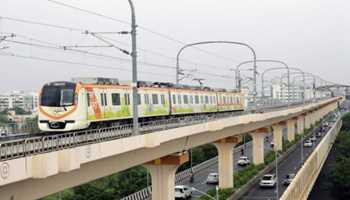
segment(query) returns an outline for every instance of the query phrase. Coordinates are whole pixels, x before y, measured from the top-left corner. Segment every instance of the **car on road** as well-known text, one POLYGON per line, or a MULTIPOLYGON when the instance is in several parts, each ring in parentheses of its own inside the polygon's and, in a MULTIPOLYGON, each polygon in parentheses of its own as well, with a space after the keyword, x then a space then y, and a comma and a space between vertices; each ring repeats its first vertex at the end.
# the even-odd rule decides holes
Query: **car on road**
POLYGON ((318 141, 316 140, 318 139, 314 136, 313 136, 308 139, 312 142, 318 141))
POLYGON ((316 133, 316 137, 322 137, 322 130, 321 130, 316 133))
POLYGON ((192 189, 189 187, 185 185, 178 185, 176 186, 175 187, 175 199, 180 199, 184 200, 190 198, 191 198, 192 194, 192 189))
POLYGON ((284 186, 288 186, 292 181, 295 176, 295 174, 293 173, 289 174, 288 173, 283 181, 283 184, 284 186))
POLYGON ((312 147, 313 145, 312 141, 308 139, 309 140, 305 140, 303 146, 306 147, 312 147))
POLYGON ((250 161, 247 156, 241 156, 238 161, 237 164, 240 166, 245 166, 250 164, 250 161))
POLYGON ((259 186, 263 188, 264 187, 275 187, 276 185, 277 179, 275 174, 265 174, 260 181, 259 186))
POLYGON ((218 184, 219 180, 219 174, 217 173, 209 173, 209 174, 206 181, 207 184, 218 184))

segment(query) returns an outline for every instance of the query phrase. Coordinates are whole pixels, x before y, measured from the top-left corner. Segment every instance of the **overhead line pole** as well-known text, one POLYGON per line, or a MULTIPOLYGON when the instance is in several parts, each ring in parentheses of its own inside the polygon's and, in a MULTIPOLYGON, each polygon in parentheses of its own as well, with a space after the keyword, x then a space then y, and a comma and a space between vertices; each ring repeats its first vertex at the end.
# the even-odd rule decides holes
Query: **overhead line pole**
POLYGON ((180 78, 179 77, 180 73, 180 69, 179 58, 184 49, 193 46, 205 44, 232 44, 244 46, 250 49, 253 55, 254 71, 254 77, 253 75, 254 85, 253 94, 254 98, 254 102, 256 101, 257 91, 256 86, 257 88, 257 80, 256 82, 257 76, 256 55, 255 50, 249 45, 245 43, 232 41, 202 41, 204 42, 199 42, 187 44, 182 47, 178 52, 176 58, 176 85, 179 85, 180 78))
MULTIPOLYGON (((239 67, 245 64, 254 63, 255 67, 256 66, 256 62, 263 62, 278 63, 284 65, 287 70, 288 76, 288 105, 289 103, 290 84, 289 71, 290 73, 289 66, 284 62, 279 60, 269 59, 261 59, 251 61, 253 60, 246 61, 239 63, 236 67, 236 73, 237 77, 236 77, 239 81, 240 77, 239 72, 239 67), (237 72, 238 70, 238 74, 237 72)), ((264 92, 262 90, 262 96, 264 96, 264 92)), ((238 85, 240 87, 241 87, 239 83, 238 85)), ((262 77, 263 79, 263 74, 262 77)))
POLYGON ((137 59, 136 32, 137 24, 136 26, 136 21, 134 5, 132 1, 133 0, 128 0, 131 10, 131 30, 132 50, 131 54, 132 60, 132 82, 131 86, 132 86, 133 106, 133 134, 137 135, 138 133, 139 135, 138 113, 138 103, 137 88, 138 86, 137 81, 138 83, 137 74, 137 59))

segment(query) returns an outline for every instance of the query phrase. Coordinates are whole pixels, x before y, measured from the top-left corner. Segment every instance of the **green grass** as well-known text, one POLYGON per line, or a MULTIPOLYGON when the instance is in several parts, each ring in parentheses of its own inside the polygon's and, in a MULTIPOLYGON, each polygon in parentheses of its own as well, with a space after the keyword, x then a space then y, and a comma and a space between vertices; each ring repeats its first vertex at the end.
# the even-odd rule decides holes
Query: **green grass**
MULTIPOLYGON (((228 188, 226 189, 219 189, 219 200, 225 200, 229 198, 231 196, 234 191, 234 189, 232 188, 228 188)), ((216 189, 214 188, 215 189, 211 189, 207 191, 207 194, 210 196, 215 198, 216 196, 216 189)), ((204 195, 200 197, 199 200, 211 200, 213 199, 208 197, 204 195)))

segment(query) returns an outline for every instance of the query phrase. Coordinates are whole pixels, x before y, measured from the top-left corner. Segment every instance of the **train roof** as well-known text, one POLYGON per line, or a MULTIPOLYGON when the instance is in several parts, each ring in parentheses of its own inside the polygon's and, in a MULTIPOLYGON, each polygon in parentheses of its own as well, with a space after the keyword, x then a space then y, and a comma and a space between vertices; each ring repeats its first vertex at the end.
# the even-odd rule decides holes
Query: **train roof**
MULTIPOLYGON (((238 90, 232 89, 234 90, 230 90, 221 88, 212 88, 204 86, 205 87, 198 86, 194 86, 181 84, 177 85, 173 83, 167 82, 162 82, 142 81, 138 81, 137 83, 138 87, 159 88, 164 88, 181 89, 194 90, 203 91, 224 92, 238 92, 238 90)), ((72 78, 72 81, 76 83, 88 84, 107 85, 131 85, 131 81, 122 81, 118 79, 114 78, 96 77, 83 77, 79 78, 72 78)))

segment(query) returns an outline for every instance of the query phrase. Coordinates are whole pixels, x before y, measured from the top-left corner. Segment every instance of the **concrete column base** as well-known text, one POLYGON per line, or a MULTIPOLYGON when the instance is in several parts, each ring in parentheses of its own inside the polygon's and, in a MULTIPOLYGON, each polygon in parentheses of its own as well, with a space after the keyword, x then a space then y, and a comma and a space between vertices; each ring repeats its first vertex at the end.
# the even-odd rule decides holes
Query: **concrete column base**
POLYGON ((241 137, 230 137, 221 140, 214 143, 218 151, 218 162, 219 182, 219 188, 223 189, 226 188, 232 188, 234 185, 233 172, 234 168, 233 163, 233 156, 234 146, 241 141, 241 137))
POLYGON ((311 127, 311 121, 310 117, 311 119, 311 114, 309 113, 305 115, 305 129, 310 129, 311 127))
POLYGON ((304 125, 304 121, 305 119, 303 115, 299 116, 298 115, 297 122, 297 132, 299 135, 304 133, 305 128, 304 125))
POLYGON ((276 124, 272 126, 273 130, 273 135, 274 147, 274 151, 282 151, 283 149, 283 127, 285 126, 285 122, 281 122, 278 124, 276 124))
POLYGON ((295 126, 296 120, 294 119, 290 119, 292 120, 288 120, 287 123, 287 129, 288 133, 287 138, 289 142, 290 142, 294 141, 295 137, 295 126))
POLYGON ((175 185, 175 174, 178 167, 188 161, 188 153, 182 154, 177 154, 166 156, 162 158, 146 163, 144 166, 149 169, 151 175, 152 183, 152 200, 156 200, 175 199, 175 193, 174 189, 175 185))
POLYGON ((252 136, 252 144, 253 150, 252 155, 253 159, 252 160, 255 165, 263 164, 264 162, 264 141, 265 137, 268 133, 269 132, 268 128, 261 128, 263 129, 259 129, 249 134, 252 136))

